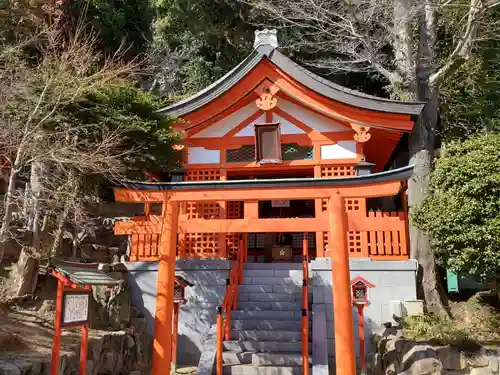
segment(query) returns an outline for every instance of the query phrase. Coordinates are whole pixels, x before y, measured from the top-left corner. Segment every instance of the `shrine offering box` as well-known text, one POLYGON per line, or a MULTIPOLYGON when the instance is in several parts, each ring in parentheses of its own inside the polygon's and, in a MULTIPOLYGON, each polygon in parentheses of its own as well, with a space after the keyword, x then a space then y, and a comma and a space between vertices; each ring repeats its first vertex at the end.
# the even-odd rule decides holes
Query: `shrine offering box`
POLYGON ((289 246, 274 246, 272 249, 272 257, 273 261, 291 261, 293 253, 292 252, 292 248, 289 246))

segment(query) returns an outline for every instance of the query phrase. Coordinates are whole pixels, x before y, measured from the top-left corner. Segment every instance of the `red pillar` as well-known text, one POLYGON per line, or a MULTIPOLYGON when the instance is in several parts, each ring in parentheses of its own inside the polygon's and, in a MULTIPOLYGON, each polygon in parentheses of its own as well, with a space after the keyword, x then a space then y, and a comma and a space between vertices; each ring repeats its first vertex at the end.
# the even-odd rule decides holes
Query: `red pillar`
POLYGON ((364 306, 362 305, 357 305, 358 319, 359 349, 360 355, 360 359, 361 375, 366 375, 366 369, 365 346, 364 323, 364 306))
POLYGON ((56 306, 54 326, 54 332, 52 349, 51 366, 51 375, 58 375, 59 355, 60 350, 61 332, 61 327, 63 291, 64 285, 62 281, 58 279, 58 284, 56 300, 56 306))
POLYGON ((180 303, 175 303, 174 306, 173 330, 172 347, 172 371, 175 372, 176 370, 177 347, 178 326, 179 316, 179 311, 180 303))
POLYGON ((86 324, 82 326, 81 348, 80 349, 80 366, 79 375, 86 375, 87 354, 88 352, 88 324, 86 324))
POLYGON ((350 281, 349 258, 347 243, 347 221, 344 198, 339 195, 335 195, 329 198, 328 210, 330 231, 328 247, 332 262, 333 300, 335 340, 336 373, 340 375, 356 375, 356 365, 353 322, 352 315, 352 308, 350 292, 350 281))
POLYGON ((172 326, 173 310, 175 267, 177 239, 178 219, 178 202, 164 201, 162 230, 160 248, 160 259, 158 267, 158 280, 154 334, 152 364, 152 375, 170 374, 172 349, 172 326))

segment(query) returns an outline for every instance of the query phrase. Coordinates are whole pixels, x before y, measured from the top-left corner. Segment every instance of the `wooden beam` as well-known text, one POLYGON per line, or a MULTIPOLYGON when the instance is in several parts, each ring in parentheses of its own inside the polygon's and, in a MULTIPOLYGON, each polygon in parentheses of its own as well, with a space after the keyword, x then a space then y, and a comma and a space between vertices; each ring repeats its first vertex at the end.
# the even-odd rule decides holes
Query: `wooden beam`
MULTIPOLYGON (((328 231, 329 229, 325 213, 321 212, 314 218, 299 219, 295 218, 273 219, 258 219, 258 201, 252 202, 245 202, 244 208, 245 212, 245 219, 188 219, 186 215, 179 215, 179 233, 183 234, 190 233, 228 233, 237 232, 241 233, 254 232, 272 232, 273 230, 285 232, 301 232, 308 231, 315 232, 328 231)), ((402 213, 395 217, 369 217, 361 216, 355 213, 347 212, 347 220, 349 231, 381 231, 394 230, 399 231, 404 230, 405 224, 404 214, 402 213)), ((120 235, 130 235, 157 234, 161 232, 161 225, 149 222, 125 221, 115 223, 115 234, 120 235)))
POLYGON ((225 189, 220 188, 211 190, 178 190, 170 192, 170 199, 176 201, 197 201, 202 202, 226 200, 226 201, 237 200, 302 200, 322 198, 326 198, 334 194, 338 194, 343 197, 348 198, 357 198, 362 197, 369 198, 396 195, 399 191, 401 183, 398 181, 390 181, 392 182, 372 183, 374 184, 331 187, 312 187, 308 186, 298 187, 290 187, 280 188, 278 183, 275 187, 257 188, 225 189))
POLYGON ((179 221, 179 233, 183 234, 190 233, 255 233, 278 232, 314 232, 318 229, 328 231, 328 223, 325 216, 321 218, 291 218, 279 219, 275 218, 269 219, 260 219, 256 218, 248 219, 230 219, 226 220, 212 219, 205 220, 203 219, 185 219, 181 218, 179 221))
POLYGON ((142 221, 144 222, 129 220, 131 221, 120 221, 115 223, 114 228, 114 233, 117 235, 147 234, 156 234, 160 233, 162 228, 161 224, 155 222, 147 221, 142 221))

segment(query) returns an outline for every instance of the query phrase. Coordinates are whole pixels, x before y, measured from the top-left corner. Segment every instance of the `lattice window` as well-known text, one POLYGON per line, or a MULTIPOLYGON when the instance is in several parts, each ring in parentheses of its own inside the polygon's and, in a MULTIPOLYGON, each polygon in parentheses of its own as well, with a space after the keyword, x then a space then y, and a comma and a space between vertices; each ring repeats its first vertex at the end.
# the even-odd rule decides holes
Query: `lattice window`
POLYGON ((349 253, 361 254, 362 250, 362 243, 361 232, 353 231, 348 231, 348 249, 349 253))
POLYGON ((281 144, 282 152, 282 156, 283 160, 312 160, 314 157, 314 146, 300 146, 296 144, 281 144))
POLYGON ((243 162, 251 162, 255 161, 255 145, 245 145, 238 149, 226 150, 226 163, 243 162))
POLYGON ((185 205, 184 214, 188 214, 188 219, 211 219, 218 218, 220 214, 220 206, 215 203, 203 203, 187 202, 185 205))
POLYGON ((321 177, 323 178, 344 177, 354 176, 356 175, 356 171, 354 167, 352 166, 326 166, 321 168, 321 177))
MULTIPOLYGON (((360 199, 346 199, 345 203, 346 211, 352 211, 361 212, 362 208, 362 203, 360 199)), ((325 199, 323 200, 322 201, 322 210, 323 212, 327 210, 327 200, 325 199)))
POLYGON ((248 249, 263 249, 265 246, 265 234, 263 233, 249 233, 247 237, 248 239, 248 249))
POLYGON ((183 242, 182 246, 187 250, 185 251, 188 255, 188 257, 199 258, 209 258, 216 257, 218 252, 219 246, 218 235, 214 233, 190 233, 184 235, 183 242))
POLYGON ((220 180, 220 171, 218 170, 188 170, 185 174, 185 181, 205 181, 220 180))
MULTIPOLYGON (((292 233, 292 247, 296 249, 302 249, 303 245, 304 233, 292 233)), ((316 238, 315 233, 308 233, 308 249, 315 249, 316 247, 316 238)))
POLYGON ((226 218, 231 219, 239 219, 243 218, 243 201, 228 201, 226 204, 226 218))
MULTIPOLYGON (((314 146, 300 146, 296 144, 282 144, 281 146, 282 160, 314 160, 314 146)), ((255 162, 255 145, 245 145, 238 149, 234 149, 226 150, 226 163, 245 162, 255 162)))
POLYGON ((346 199, 345 202, 346 211, 360 211, 360 200, 358 199, 346 199))

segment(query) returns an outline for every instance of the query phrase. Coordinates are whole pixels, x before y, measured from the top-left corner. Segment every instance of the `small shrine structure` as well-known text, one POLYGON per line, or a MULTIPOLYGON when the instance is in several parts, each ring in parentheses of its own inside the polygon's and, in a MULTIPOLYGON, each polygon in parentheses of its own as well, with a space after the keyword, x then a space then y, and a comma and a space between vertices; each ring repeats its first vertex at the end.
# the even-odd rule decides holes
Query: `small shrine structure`
MULTIPOLYGON (((175 172, 171 181, 125 182, 114 190, 116 201, 146 204, 145 215, 115 225, 115 234, 130 235, 129 262, 155 262, 158 270, 154 331, 153 375, 169 373, 173 341, 171 325, 174 309, 175 263, 180 259, 226 259, 235 261, 230 280, 237 287, 243 280, 243 263, 303 262, 303 239, 307 232, 307 260, 327 258, 332 262, 336 372, 343 375, 354 375, 356 370, 349 261, 356 258, 377 261, 408 261, 408 217, 406 207, 406 185, 412 174, 412 166, 389 170, 396 147, 404 134, 411 131, 425 103, 401 102, 367 95, 332 83, 303 68, 278 51, 276 30, 257 31, 254 50, 246 59, 223 77, 195 95, 164 109, 160 113, 178 118, 174 127, 185 135, 184 144, 177 146, 185 155, 183 169, 175 172), (152 214, 149 206, 161 203, 161 213, 152 214)), ((229 314, 236 304, 228 303, 229 314)))

